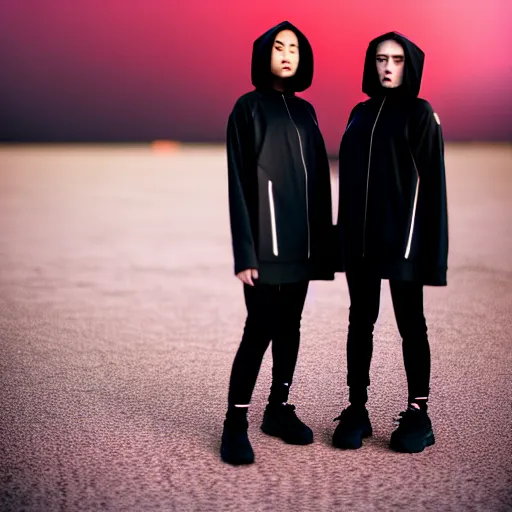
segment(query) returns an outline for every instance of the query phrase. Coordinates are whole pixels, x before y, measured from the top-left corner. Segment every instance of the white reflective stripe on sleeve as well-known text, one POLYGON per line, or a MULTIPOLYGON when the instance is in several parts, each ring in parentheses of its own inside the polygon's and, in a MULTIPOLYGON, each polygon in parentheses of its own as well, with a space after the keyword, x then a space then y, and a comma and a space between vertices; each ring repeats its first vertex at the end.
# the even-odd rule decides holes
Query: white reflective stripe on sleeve
POLYGON ((273 250, 273 254, 278 257, 278 248, 277 231, 275 213, 275 209, 273 193, 273 186, 271 180, 268 183, 268 190, 270 210, 271 222, 272 244, 273 250))

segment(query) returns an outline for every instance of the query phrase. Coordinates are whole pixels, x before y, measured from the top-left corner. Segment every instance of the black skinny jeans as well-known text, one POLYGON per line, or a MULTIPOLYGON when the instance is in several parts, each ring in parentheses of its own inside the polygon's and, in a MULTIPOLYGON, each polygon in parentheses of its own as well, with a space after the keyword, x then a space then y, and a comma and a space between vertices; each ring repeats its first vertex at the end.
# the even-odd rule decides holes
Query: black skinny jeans
POLYGON ((244 284, 244 295, 248 314, 242 339, 233 363, 229 387, 228 402, 229 406, 249 404, 265 352, 272 339, 272 394, 275 402, 285 402, 288 398, 288 390, 291 385, 298 355, 300 339, 300 324, 309 282, 300 282, 291 284, 275 285, 267 285, 257 284, 253 287, 244 284))
MULTIPOLYGON (((370 270, 360 269, 346 274, 350 297, 349 325, 347 343, 347 359, 348 375, 347 382, 351 392, 351 397, 365 395, 370 382, 369 374, 373 348, 373 335, 374 325, 379 315, 381 278, 372 274, 370 270)), ((416 283, 390 280, 390 287, 395 316, 402 341, 403 356, 408 385, 409 402, 416 398, 429 396, 430 366, 430 352, 423 306, 423 285, 416 283)))

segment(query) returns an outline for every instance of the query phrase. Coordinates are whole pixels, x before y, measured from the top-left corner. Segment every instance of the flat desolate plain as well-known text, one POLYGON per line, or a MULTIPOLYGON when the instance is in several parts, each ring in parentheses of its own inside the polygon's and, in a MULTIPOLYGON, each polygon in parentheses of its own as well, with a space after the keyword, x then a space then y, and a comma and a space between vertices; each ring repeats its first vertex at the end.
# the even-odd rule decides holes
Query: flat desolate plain
MULTIPOLYGON (((267 352, 250 408, 250 434, 257 462, 250 467, 229 467, 218 456, 231 365, 241 336, 245 313, 241 284, 233 277, 224 147, 184 146, 171 151, 153 151, 147 146, 0 146, 0 510, 5 511, 309 511, 360 510, 503 511, 512 509, 512 355, 511 351, 512 285, 512 145, 446 145, 450 232, 450 256, 447 288, 425 288, 425 306, 432 349, 431 413, 437 444, 418 455, 396 454, 387 448, 395 417, 406 405, 406 384, 401 351, 387 284, 383 283, 381 312, 376 329, 369 406, 375 433, 359 451, 340 451, 330 446, 335 417, 347 403, 345 346, 349 301, 344 275, 338 274, 335 282, 312 283, 305 308, 299 361, 291 396, 300 417, 315 430, 314 445, 290 446, 258 430, 270 384, 271 356, 267 352)), ((333 191, 336 198, 336 166, 333 162, 333 191)))

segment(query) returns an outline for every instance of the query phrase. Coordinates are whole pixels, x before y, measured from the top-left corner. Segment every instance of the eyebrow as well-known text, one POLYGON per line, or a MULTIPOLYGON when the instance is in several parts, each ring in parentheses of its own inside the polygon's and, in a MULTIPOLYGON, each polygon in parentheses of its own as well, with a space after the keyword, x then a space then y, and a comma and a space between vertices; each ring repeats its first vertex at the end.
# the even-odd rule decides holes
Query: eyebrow
POLYGON ((403 54, 388 54, 380 53, 375 56, 377 57, 405 57, 405 55, 403 54))
MULTIPOLYGON (((284 46, 286 45, 282 42, 278 40, 275 41, 276 44, 280 44, 280 45, 284 46)), ((299 46, 294 43, 291 43, 290 46, 298 47, 299 46)))

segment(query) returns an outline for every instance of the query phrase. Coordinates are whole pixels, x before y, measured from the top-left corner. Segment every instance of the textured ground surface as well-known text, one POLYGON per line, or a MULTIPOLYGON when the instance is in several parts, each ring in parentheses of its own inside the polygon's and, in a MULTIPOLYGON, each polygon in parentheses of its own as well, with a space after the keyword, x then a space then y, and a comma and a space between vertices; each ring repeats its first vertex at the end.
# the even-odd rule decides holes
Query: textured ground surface
POLYGON ((359 451, 343 452, 330 447, 334 419, 346 402, 344 345, 348 310, 347 286, 341 274, 334 283, 313 284, 307 300, 303 324, 303 339, 291 400, 298 404, 298 414, 314 429, 316 443, 305 447, 289 446, 258 431, 270 380, 270 352, 265 359, 250 411, 250 433, 257 459, 251 467, 233 468, 221 463, 218 454, 230 369, 245 319, 241 288, 232 275, 224 148, 188 148, 172 153, 152 153, 148 148, 0 148, 0 511, 313 511, 377 510, 498 511, 512 510, 512 233, 512 146, 447 146, 447 167, 451 242, 448 288, 426 288, 426 310, 433 356, 431 414, 438 443, 420 455, 394 454, 387 447, 394 419, 405 404, 406 392, 400 342, 394 322, 387 282, 383 285, 381 314, 377 326, 369 408, 375 434, 359 451))

